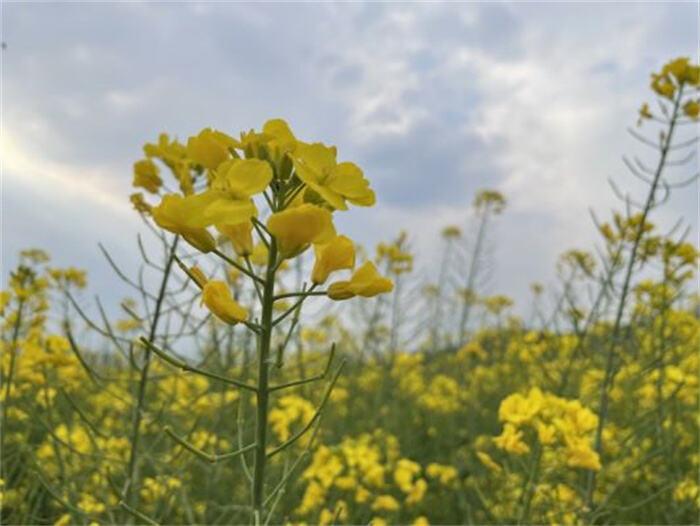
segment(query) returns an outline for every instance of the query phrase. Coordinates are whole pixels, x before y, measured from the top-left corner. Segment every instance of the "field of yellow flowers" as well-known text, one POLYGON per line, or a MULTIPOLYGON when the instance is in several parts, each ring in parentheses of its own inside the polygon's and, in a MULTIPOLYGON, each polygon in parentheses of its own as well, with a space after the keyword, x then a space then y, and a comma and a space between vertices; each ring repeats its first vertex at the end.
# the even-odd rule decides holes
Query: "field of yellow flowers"
POLYGON ((623 195, 622 211, 595 222, 601 239, 597 251, 570 250, 558 262, 559 287, 549 292, 534 284, 531 319, 513 317, 510 298, 479 294, 487 226, 507 207, 507 198, 492 189, 479 191, 473 205, 476 242, 465 252, 460 229, 448 225, 443 232, 444 255, 436 276, 427 284, 415 275, 409 234, 402 233, 368 253, 334 228, 334 215, 371 212, 376 197, 361 169, 325 143, 301 141, 280 118, 237 137, 209 128, 181 143, 165 134, 143 148, 144 156, 134 164, 132 204, 152 233, 152 242, 137 241, 144 263, 141 274, 129 277, 109 253, 104 254, 125 286, 121 317, 112 319, 100 303, 90 312, 80 291, 88 285, 84 271, 54 267, 43 250, 25 250, 2 295, 2 524, 623 524, 695 524, 699 521, 698 352, 700 344, 700 303, 692 291, 699 254, 681 227, 665 233, 654 227, 654 215, 672 192, 682 191, 694 161, 700 68, 683 58, 671 61, 651 77, 655 104, 642 104, 635 134, 648 157, 625 159, 631 173, 647 184, 647 196, 636 202, 623 195), (321 314, 304 316, 304 305, 321 314))

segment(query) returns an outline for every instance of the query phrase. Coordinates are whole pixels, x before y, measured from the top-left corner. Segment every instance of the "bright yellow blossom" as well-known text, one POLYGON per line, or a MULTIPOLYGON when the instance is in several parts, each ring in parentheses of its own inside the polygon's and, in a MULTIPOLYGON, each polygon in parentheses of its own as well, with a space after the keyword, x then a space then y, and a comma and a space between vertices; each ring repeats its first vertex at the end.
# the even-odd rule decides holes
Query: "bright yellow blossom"
POLYGON ((686 116, 692 119, 697 119, 700 115, 700 101, 689 100, 685 103, 683 107, 683 111, 686 116))
POLYGON ((220 224, 216 225, 217 230, 229 240, 230 240, 236 254, 242 257, 246 257, 252 254, 253 250, 253 240, 252 233, 253 225, 251 221, 247 221, 236 224, 220 224))
POLYGON ((601 465, 599 455, 592 449, 588 440, 579 438, 570 437, 566 439, 567 445, 566 449, 567 463, 570 467, 578 467, 596 471, 601 469, 601 465))
POLYGON ((500 436, 494 438, 494 442, 496 446, 510 453, 521 455, 529 452, 530 450, 529 446, 522 440, 523 433, 510 423, 506 423, 500 436))
POLYGON ((248 316, 248 311, 233 299, 229 286, 223 281, 212 280, 207 282, 204 286, 202 292, 202 303, 214 314, 220 319, 226 323, 233 324, 245 321, 248 316))
POLYGON ((181 235, 191 244, 199 250, 206 253, 212 251, 216 247, 216 243, 212 235, 202 225, 192 224, 190 218, 191 212, 194 206, 201 204, 196 200, 198 196, 193 196, 183 197, 176 194, 169 194, 164 196, 161 202, 158 206, 152 208, 151 211, 154 221, 163 228, 177 234, 181 235))
POLYGON ((380 275, 372 262, 367 261, 358 269, 354 273, 349 281, 340 281, 332 283, 328 288, 328 297, 334 300, 342 300, 351 298, 355 296, 371 297, 383 293, 390 292, 393 288, 393 284, 391 280, 380 275))
POLYGON ((222 132, 206 128, 200 132, 197 136, 190 137, 187 144, 187 155, 191 160, 207 169, 215 169, 226 160, 230 158, 230 149, 237 144, 235 140, 222 132))
POLYGON ((343 210, 347 209, 346 201, 359 206, 372 206, 375 202, 375 196, 363 174, 360 168, 349 162, 337 163, 336 158, 337 152, 335 147, 329 147, 320 143, 304 144, 299 143, 293 152, 292 157, 297 176, 310 188, 318 194, 335 209, 343 210))
POLYGON ((315 253, 316 258, 312 273, 312 279, 313 283, 318 284, 324 283, 332 272, 343 269, 353 269, 355 262, 355 254, 354 243, 348 237, 340 235, 335 237, 325 244, 320 244, 314 245, 315 253))
POLYGON ((372 510, 377 511, 397 511, 400 507, 398 502, 393 496, 389 495, 378 495, 375 499, 372 505, 372 510))
POLYGON ((134 172, 133 187, 141 187, 152 193, 156 193, 161 186, 162 182, 157 165, 149 159, 144 159, 134 163, 134 172))
POLYGON ((335 230, 332 221, 332 215, 329 210, 310 204, 302 204, 302 205, 272 214, 267 222, 267 227, 271 234, 276 238, 281 255, 286 258, 292 257, 304 251, 312 243, 327 243, 335 236, 335 230))

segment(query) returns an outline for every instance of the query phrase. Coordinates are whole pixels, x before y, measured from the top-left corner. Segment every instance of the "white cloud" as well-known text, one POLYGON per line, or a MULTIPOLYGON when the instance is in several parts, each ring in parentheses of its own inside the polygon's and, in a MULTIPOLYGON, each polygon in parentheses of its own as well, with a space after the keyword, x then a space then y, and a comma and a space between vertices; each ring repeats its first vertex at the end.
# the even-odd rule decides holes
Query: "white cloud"
POLYGON ((58 196, 71 207, 80 207, 86 204, 102 207, 110 214, 116 214, 120 220, 134 215, 128 202, 117 190, 115 183, 118 179, 106 170, 97 168, 89 170, 43 158, 26 146, 19 143, 7 130, 4 130, 0 142, 0 150, 2 155, 3 175, 12 182, 16 182, 46 196, 58 196))

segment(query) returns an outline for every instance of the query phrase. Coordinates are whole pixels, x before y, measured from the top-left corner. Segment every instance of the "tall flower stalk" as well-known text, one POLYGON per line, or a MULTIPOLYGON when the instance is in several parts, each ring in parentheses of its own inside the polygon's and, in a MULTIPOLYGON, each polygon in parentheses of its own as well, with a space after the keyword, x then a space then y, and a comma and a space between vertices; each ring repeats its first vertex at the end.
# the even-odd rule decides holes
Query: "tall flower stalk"
MULTIPOLYGON (((180 236, 201 254, 212 256, 249 280, 254 288, 257 305, 241 305, 226 281, 209 278, 198 265, 187 266, 173 248, 172 258, 201 291, 201 301, 216 318, 229 325, 243 325, 254 334, 257 342, 257 372, 254 383, 211 372, 175 357, 170 350, 155 346, 152 336, 141 340, 149 357, 151 352, 171 365, 253 393, 255 401, 254 441, 246 446, 239 440, 239 449, 220 455, 209 455, 169 428, 164 429, 169 437, 194 454, 211 463, 241 455, 245 467, 247 453, 252 452, 251 495, 250 506, 253 524, 266 524, 272 519, 271 503, 275 503, 292 473, 286 473, 270 492, 267 485, 269 460, 301 439, 317 425, 342 367, 342 361, 331 376, 333 350, 323 373, 280 384, 272 383, 276 372, 283 367, 285 350, 297 326, 302 305, 309 296, 324 296, 339 302, 356 296, 371 297, 393 290, 393 283, 379 274, 373 263, 367 262, 355 269, 355 246, 351 239, 337 233, 333 224, 333 213, 348 209, 348 205, 372 206, 376 198, 359 167, 349 162, 337 162, 337 149, 320 143, 305 143, 295 137, 286 122, 278 119, 266 122, 261 132, 249 131, 236 139, 220 131, 206 129, 183 145, 162 135, 157 144, 147 144, 144 148, 146 158, 134 164, 134 185, 158 195, 165 186, 160 174, 163 165, 169 169, 180 187, 180 193, 164 193, 156 205, 150 205, 141 193, 131 196, 135 207, 162 228, 180 236), (273 396, 281 391, 323 380, 328 380, 315 413, 307 424, 281 444, 271 447, 269 437, 269 410, 273 396), (299 257, 313 245, 315 259, 308 283, 293 291, 277 291, 285 286, 280 271, 288 261, 299 257), (331 274, 341 270, 354 271, 348 279, 334 282, 322 289, 331 274), (260 263, 258 271, 251 262, 254 257, 260 263), (213 226, 220 234, 218 240, 210 230, 213 226)), ((144 515, 127 501, 122 504, 126 511, 137 517, 144 515)))
MULTIPOLYGON (((674 134, 685 116, 689 122, 698 117, 698 101, 687 98, 692 90, 700 87, 700 67, 691 65, 688 59, 680 58, 666 64, 660 73, 652 75, 651 89, 661 98, 660 105, 664 117, 655 117, 645 103, 640 111, 640 123, 645 120, 658 120, 663 126, 658 144, 634 132, 634 136, 643 143, 656 149, 659 154, 655 169, 649 171, 640 161, 635 164, 626 162, 633 174, 648 183, 649 190, 643 203, 638 205, 640 211, 627 217, 625 221, 619 221, 621 241, 629 243, 626 263, 614 316, 614 321, 606 352, 604 375, 600 387, 598 411, 599 417, 594 440, 596 452, 601 455, 603 451, 604 430, 609 417, 610 391, 613 385, 625 334, 625 315, 633 277, 638 270, 639 264, 647 260, 645 240, 650 229, 649 216, 654 209, 667 199, 673 185, 664 179, 664 173, 669 164, 669 152, 689 147, 697 143, 697 136, 682 143, 674 143, 674 134), (664 198, 659 198, 659 190, 665 190, 664 198)), ((589 509, 593 508, 597 477, 596 471, 589 471, 586 486, 586 499, 589 509)), ((630 198, 624 197, 629 209, 633 205, 630 198)), ((676 159, 673 164, 680 164, 676 159)))

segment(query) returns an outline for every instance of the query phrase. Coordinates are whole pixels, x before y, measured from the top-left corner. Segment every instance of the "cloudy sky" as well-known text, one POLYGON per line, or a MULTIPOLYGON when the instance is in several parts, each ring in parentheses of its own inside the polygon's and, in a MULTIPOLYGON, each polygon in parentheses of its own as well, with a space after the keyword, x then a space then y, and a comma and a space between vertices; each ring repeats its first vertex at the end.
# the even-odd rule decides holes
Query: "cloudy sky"
MULTIPOLYGON (((467 209, 478 188, 498 188, 510 202, 493 233, 495 271, 490 292, 504 292, 525 303, 531 281, 552 282, 557 253, 572 247, 591 247, 595 236, 588 210, 591 206, 603 217, 616 203, 605 180, 612 175, 621 187, 635 190, 634 180, 624 173, 620 155, 642 151, 626 133, 641 102, 648 100, 648 75, 671 56, 697 56, 698 3, 512 3, 413 4, 140 3, 112 2, 54 3, 2 3, 2 177, 2 244, 3 282, 20 249, 35 246, 49 249, 57 264, 73 264, 89 269, 93 293, 121 295, 121 287, 99 254, 97 243, 102 242, 128 267, 136 263, 135 233, 143 228, 129 204, 132 162, 140 157, 141 146, 164 130, 183 139, 209 125, 232 133, 259 126, 270 117, 285 117, 300 138, 338 144, 341 158, 359 163, 377 191, 378 205, 371 210, 355 209, 338 220, 340 228, 368 246, 407 229, 424 268, 434 265, 441 227, 455 223, 469 230, 467 209)), ((656 219, 667 225, 680 215, 697 224, 697 188, 680 191, 656 219)))

